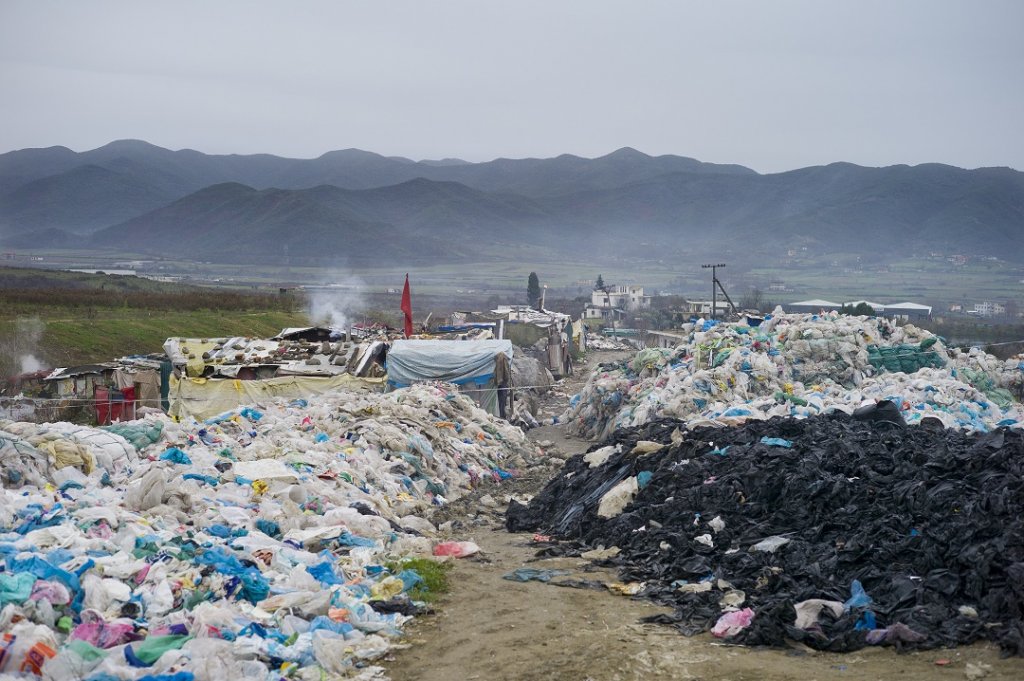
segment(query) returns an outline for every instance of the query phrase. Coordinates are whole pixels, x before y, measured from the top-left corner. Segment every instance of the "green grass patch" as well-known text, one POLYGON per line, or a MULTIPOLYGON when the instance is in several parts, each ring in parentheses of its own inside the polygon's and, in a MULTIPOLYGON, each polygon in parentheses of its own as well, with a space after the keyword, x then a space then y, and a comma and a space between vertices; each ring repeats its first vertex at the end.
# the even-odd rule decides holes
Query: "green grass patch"
POLYGON ((102 275, 37 269, 0 267, 0 378, 21 371, 20 358, 29 355, 42 360, 48 366, 70 366, 112 360, 126 355, 161 353, 167 337, 271 337, 286 327, 308 325, 304 298, 292 295, 194 287, 153 281, 133 276, 102 275))
MULTIPOLYGON (((41 306, 32 310, 0 311, 0 360, 14 360, 18 355, 30 353, 45 360, 50 366, 69 366, 109 360, 132 354, 162 353, 164 341, 169 337, 221 337, 244 336, 265 338, 275 335, 286 327, 308 325, 308 319, 304 312, 229 310, 198 310, 177 312, 126 308, 70 309, 57 306, 41 306), (19 332, 19 320, 29 320, 40 332, 31 337, 19 332)), ((0 367, 8 373, 16 373, 19 367, 13 365, 0 367)))
POLYGON ((422 601, 429 603, 435 602, 451 589, 449 574, 453 566, 450 561, 440 562, 425 558, 410 558, 402 561, 394 561, 387 563, 386 567, 392 574, 396 575, 404 570, 413 570, 424 580, 408 592, 408 596, 413 600, 422 601))

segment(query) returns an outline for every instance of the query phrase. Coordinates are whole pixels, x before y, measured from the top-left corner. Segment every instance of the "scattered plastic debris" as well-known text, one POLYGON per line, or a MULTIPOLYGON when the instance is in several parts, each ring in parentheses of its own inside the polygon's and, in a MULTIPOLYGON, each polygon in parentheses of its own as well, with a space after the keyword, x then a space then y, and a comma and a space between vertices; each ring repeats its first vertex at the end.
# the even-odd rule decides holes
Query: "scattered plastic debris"
POLYGON ((525 568, 519 568, 510 573, 503 575, 503 579, 514 581, 524 582, 533 581, 548 582, 554 577, 570 574, 569 570, 560 570, 525 568))
POLYGON ((443 542, 434 546, 432 555, 441 557, 446 556, 461 558, 467 557, 475 554, 479 552, 479 546, 473 542, 443 542))
POLYGON ((372 671, 372 661, 387 652, 406 621, 419 609, 411 595, 423 589, 423 576, 407 566, 435 555, 469 555, 479 550, 472 542, 438 543, 429 512, 481 484, 500 482, 531 461, 534 451, 519 429, 484 413, 466 396, 438 383, 387 393, 338 393, 312 400, 235 409, 202 422, 154 416, 104 429, 0 421, 0 552, 4 568, 0 575, 0 672, 40 674, 47 678, 185 680, 296 678, 334 678, 372 671))

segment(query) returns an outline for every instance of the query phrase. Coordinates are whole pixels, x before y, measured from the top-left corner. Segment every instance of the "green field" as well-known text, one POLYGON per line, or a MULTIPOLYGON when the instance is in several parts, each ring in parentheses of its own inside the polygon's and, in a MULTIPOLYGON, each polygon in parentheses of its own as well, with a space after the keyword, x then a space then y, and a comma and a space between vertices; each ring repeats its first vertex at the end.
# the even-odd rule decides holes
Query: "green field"
POLYGON ((963 265, 954 265, 948 262, 921 258, 909 259, 878 265, 867 263, 839 263, 823 258, 802 263, 800 267, 767 266, 753 269, 743 275, 742 280, 752 282, 782 281, 791 292, 766 294, 774 300, 786 302, 809 298, 822 298, 839 302, 855 299, 869 299, 884 303, 910 301, 933 305, 938 313, 954 303, 972 307, 975 302, 988 300, 1001 302, 1022 299, 1024 272, 1020 266, 998 261, 972 261, 963 265))
POLYGON ((16 373, 21 370, 21 355, 32 355, 48 367, 73 365, 108 360, 131 354, 160 353, 167 337, 273 336, 284 327, 305 325, 309 321, 299 301, 276 295, 250 295, 228 290, 200 289, 151 281, 134 277, 113 277, 39 270, 0 269, 0 377, 16 373))
POLYGON ((38 346, 44 360, 49 364, 63 366, 108 360, 127 355, 161 352, 164 341, 171 336, 198 337, 247 336, 266 337, 276 335, 282 328, 307 324, 306 314, 275 311, 224 311, 198 310, 185 313, 139 310, 98 310, 95 314, 86 317, 69 315, 67 310, 52 307, 33 316, 45 325, 38 346))

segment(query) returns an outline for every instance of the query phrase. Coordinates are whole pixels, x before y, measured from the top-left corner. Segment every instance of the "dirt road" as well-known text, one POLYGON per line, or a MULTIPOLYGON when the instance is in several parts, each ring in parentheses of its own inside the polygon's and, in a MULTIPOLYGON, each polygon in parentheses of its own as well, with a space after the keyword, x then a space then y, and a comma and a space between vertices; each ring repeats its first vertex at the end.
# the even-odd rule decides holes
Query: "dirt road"
POLYGON ((577 578, 614 582, 616 576, 609 571, 579 572, 586 561, 566 558, 535 561, 529 535, 513 535, 491 526, 468 535, 482 547, 484 559, 460 561, 453 572, 454 588, 435 616, 423 618, 408 630, 409 648, 399 652, 385 665, 394 681, 446 681, 472 679, 491 681, 525 681, 559 679, 579 681, 629 681, 645 679, 720 679, 762 681, 792 679, 843 680, 900 680, 965 679, 968 662, 978 666, 988 680, 1024 679, 1024 661, 999 659, 997 649, 989 646, 898 655, 891 649, 872 648, 845 655, 819 653, 807 649, 763 650, 721 645, 709 635, 688 638, 667 627, 639 624, 637 619, 661 611, 656 605, 607 592, 560 587, 534 581, 523 583, 504 580, 502 576, 520 567, 572 570, 564 579, 577 578), (950 660, 947 666, 935 665, 939 660, 950 660))
MULTIPOLYGON (((992 645, 899 655, 891 649, 871 648, 845 655, 819 653, 810 649, 762 650, 723 645, 707 634, 688 639, 669 627, 638 624, 640 618, 662 611, 658 606, 607 591, 559 587, 549 583, 508 581, 503 576, 521 567, 569 571, 554 581, 573 579, 614 582, 617 576, 609 570, 591 570, 588 561, 577 558, 535 559, 537 549, 528 534, 509 534, 500 527, 504 502, 486 506, 468 504, 452 509, 460 538, 473 540, 482 548, 482 556, 458 561, 452 574, 453 590, 438 606, 438 613, 422 618, 406 631, 410 648, 396 652, 384 665, 394 681, 449 681, 475 679, 490 681, 523 681, 557 679, 577 681, 628 681, 644 679, 717 679, 761 681, 805 680, 905 680, 960 679, 1024 680, 1024 660, 1002 660, 992 645)), ((558 425, 530 431, 534 441, 550 441, 565 454, 584 451, 590 443, 566 436, 558 425)), ((534 487, 542 484, 545 471, 534 472, 534 487)))

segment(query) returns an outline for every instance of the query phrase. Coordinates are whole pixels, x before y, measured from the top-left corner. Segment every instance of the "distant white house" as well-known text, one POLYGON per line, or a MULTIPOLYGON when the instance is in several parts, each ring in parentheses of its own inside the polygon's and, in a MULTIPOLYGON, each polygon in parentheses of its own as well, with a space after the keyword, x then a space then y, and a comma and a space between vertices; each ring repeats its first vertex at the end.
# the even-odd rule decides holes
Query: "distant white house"
MULTIPOLYGON (((698 315, 707 315, 711 313, 713 302, 710 300, 688 300, 685 307, 688 313, 698 315)), ((715 311, 713 316, 718 317, 726 314, 730 311, 729 304, 726 300, 720 299, 714 302, 715 311)))
POLYGON ((985 317, 999 316, 1005 314, 1005 306, 999 303, 988 301, 985 301, 975 304, 974 309, 967 312, 970 314, 985 317))
POLYGON ((621 318, 623 312, 647 309, 651 307, 652 296, 645 295, 643 286, 618 285, 592 291, 592 301, 585 307, 584 314, 585 319, 606 319, 621 318))

